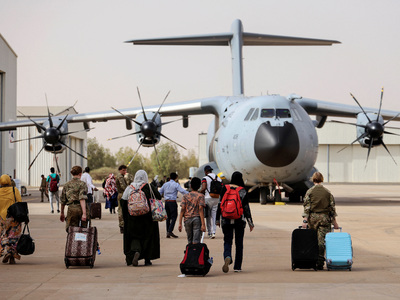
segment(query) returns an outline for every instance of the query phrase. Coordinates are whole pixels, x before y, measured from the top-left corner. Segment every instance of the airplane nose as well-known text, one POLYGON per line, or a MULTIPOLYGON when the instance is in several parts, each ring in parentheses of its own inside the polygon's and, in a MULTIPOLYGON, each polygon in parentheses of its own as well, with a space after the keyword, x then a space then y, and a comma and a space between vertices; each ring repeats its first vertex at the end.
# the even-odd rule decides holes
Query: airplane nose
POLYGON ((299 151, 299 138, 295 128, 292 123, 286 122, 283 127, 272 127, 269 122, 261 124, 255 136, 255 146, 254 144, 255 153, 260 162, 270 167, 283 167, 288 165, 294 161, 298 155, 299 151))

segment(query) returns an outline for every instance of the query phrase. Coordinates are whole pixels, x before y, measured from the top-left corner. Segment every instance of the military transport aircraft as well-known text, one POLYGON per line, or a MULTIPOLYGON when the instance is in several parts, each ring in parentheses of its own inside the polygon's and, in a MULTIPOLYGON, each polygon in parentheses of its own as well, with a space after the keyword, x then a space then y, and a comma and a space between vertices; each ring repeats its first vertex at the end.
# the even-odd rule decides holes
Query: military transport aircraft
MULTIPOLYGON (((362 147, 368 148, 367 160, 372 147, 382 145, 389 152, 383 141, 383 133, 392 133, 385 131, 385 125, 392 120, 400 120, 398 112, 381 110, 383 91, 382 89, 379 109, 362 108, 356 99, 357 106, 347 105, 305 98, 295 94, 287 96, 273 95, 250 97, 244 95, 242 46, 295 46, 332 45, 340 42, 333 40, 327 40, 269 35, 244 32, 241 20, 235 20, 229 33, 137 40, 133 40, 126 42, 138 45, 191 45, 230 46, 232 55, 233 85, 233 96, 221 96, 167 104, 159 106, 151 106, 123 109, 92 113, 86 113, 66 116, 62 124, 66 127, 68 123, 82 122, 89 129, 89 122, 96 122, 125 119, 127 129, 131 130, 134 121, 136 130, 128 135, 136 135, 140 146, 154 147, 164 136, 161 132, 162 126, 161 117, 179 116, 183 117, 183 127, 188 127, 188 115, 214 114, 215 120, 210 124, 207 136, 207 144, 209 163, 215 171, 229 180, 234 171, 242 172, 247 186, 260 189, 260 203, 265 204, 268 199, 274 199, 275 190, 278 183, 293 195, 292 199, 299 198, 311 184, 308 180, 314 169, 318 151, 318 141, 316 129, 323 126, 328 116, 356 118, 356 123, 348 123, 356 126, 356 138, 353 143, 359 142, 362 147), (309 115, 315 115, 315 121, 309 115)), ((63 138, 61 134, 49 129, 55 127, 46 118, 0 123, 0 130, 12 130, 18 127, 36 125, 39 131, 46 127, 48 132, 43 137, 45 144, 48 140, 46 135, 50 135, 55 140, 63 138)))

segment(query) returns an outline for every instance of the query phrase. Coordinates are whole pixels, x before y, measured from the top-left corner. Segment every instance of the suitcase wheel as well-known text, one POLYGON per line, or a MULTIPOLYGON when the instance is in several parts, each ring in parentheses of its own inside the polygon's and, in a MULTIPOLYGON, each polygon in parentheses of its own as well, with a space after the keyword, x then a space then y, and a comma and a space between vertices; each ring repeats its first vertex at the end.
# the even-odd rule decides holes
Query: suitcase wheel
POLYGON ((66 268, 68 269, 70 265, 69 264, 68 260, 66 258, 64 259, 66 268))
POLYGON ((90 268, 93 268, 94 266, 94 261, 92 258, 90 261, 90 268))

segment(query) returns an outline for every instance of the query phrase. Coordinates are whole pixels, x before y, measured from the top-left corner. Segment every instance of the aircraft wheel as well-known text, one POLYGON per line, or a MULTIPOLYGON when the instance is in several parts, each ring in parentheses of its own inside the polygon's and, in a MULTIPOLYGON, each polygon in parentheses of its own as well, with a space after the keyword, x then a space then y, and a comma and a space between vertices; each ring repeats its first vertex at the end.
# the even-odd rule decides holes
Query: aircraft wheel
POLYGON ((265 205, 267 202, 268 197, 269 199, 268 190, 268 189, 264 187, 260 187, 260 204, 265 205))

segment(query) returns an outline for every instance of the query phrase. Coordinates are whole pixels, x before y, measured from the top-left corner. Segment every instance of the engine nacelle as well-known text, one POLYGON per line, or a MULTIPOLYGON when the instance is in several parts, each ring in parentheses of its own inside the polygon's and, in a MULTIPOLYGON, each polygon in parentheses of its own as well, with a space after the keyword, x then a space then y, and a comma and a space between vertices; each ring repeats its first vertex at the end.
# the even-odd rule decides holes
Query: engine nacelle
POLYGON ((42 125, 46 128, 43 135, 44 150, 50 152, 56 153, 60 153, 64 151, 66 147, 59 142, 66 143, 66 133, 68 133, 68 125, 66 121, 62 123, 63 119, 59 117, 52 117, 52 127, 49 120, 45 121, 42 125))
POLYGON ((357 116, 357 125, 361 125, 356 128, 357 133, 357 137, 359 142, 361 146, 367 148, 375 146, 378 146, 382 144, 382 139, 384 131, 384 120, 381 115, 378 118, 378 114, 372 113, 367 113, 367 117, 364 113, 359 113, 357 116), (372 140, 372 146, 371 143, 371 138, 372 140))
POLYGON ((162 126, 160 114, 153 112, 145 112, 145 116, 141 113, 137 115, 135 120, 142 125, 135 124, 135 130, 140 133, 137 134, 137 139, 138 143, 145 147, 152 147, 156 145, 160 142, 160 135, 162 126))

